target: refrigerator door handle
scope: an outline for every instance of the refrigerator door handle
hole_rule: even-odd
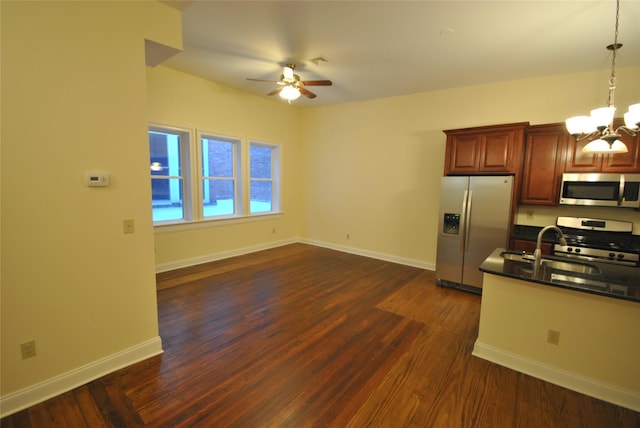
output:
[[[466,240],[468,225],[467,218],[467,214],[468,190],[464,190],[463,199],[461,218],[461,226],[462,230],[460,231],[462,236],[462,240],[460,241],[461,245],[461,252],[463,253],[467,251],[467,238]]]
[[[469,243],[470,225],[472,209],[472,205],[473,191],[471,190],[468,197],[467,207],[464,219],[465,223],[464,240],[464,252],[469,252]]]

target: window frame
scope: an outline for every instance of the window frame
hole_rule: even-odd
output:
[[[150,132],[173,134],[181,137],[180,151],[183,182],[183,218],[179,219],[160,221],[153,221],[153,226],[159,230],[171,231],[173,225],[179,229],[197,227],[198,224],[224,224],[230,222],[247,221],[264,217],[282,214],[281,188],[282,176],[282,144],[265,142],[258,139],[251,139],[198,129],[193,129],[155,123],[149,123],[147,129],[147,137]],[[233,162],[235,182],[234,191],[234,213],[225,215],[204,216],[204,197],[203,188],[205,176],[204,174],[202,138],[233,143]],[[270,211],[251,212],[250,188],[252,180],[250,160],[251,146],[271,147],[271,182],[272,198]],[[188,144],[182,144],[183,137],[188,140]],[[146,143],[150,151],[149,137]],[[148,163],[152,159],[148,155]]]
[[[243,151],[243,142],[241,138],[222,135],[221,134],[197,130],[197,167],[198,175],[197,182],[198,206],[199,220],[204,221],[242,217],[244,212],[242,199],[243,191],[243,170],[242,165]],[[205,216],[204,211],[204,178],[217,180],[209,176],[204,177],[204,154],[202,148],[202,141],[204,137],[210,140],[227,142],[233,144],[232,157],[234,204],[234,209],[232,214],[209,216]],[[217,179],[222,181],[222,177]]]
[[[148,138],[150,132],[173,135],[176,135],[180,137],[179,151],[180,155],[180,165],[181,175],[176,177],[170,176],[155,176],[155,178],[164,178],[168,179],[182,177],[182,210],[183,214],[182,218],[160,221],[153,221],[154,225],[175,224],[189,222],[193,221],[193,176],[192,165],[194,140],[192,130],[180,127],[149,124],[147,133]],[[147,144],[150,153],[149,142],[147,138]],[[154,176],[150,175],[152,181]],[[151,156],[149,152],[149,162]]]
[[[280,200],[281,164],[281,145],[254,140],[249,140],[248,145],[248,155],[249,165],[247,169],[248,181],[248,196],[249,202],[247,207],[249,215],[265,215],[280,212]],[[270,166],[270,179],[258,178],[251,177],[251,147],[258,147],[269,148],[271,153]],[[271,210],[254,212],[251,211],[251,185],[254,181],[259,182],[271,182]]]

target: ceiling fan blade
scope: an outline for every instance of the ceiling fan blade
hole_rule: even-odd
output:
[[[329,80],[310,80],[306,81],[302,81],[301,83],[306,86],[331,86],[332,84],[333,83]]]
[[[261,82],[275,83],[279,83],[279,81],[273,80],[267,80],[259,79],[247,78],[247,80]]]
[[[280,93],[284,87],[283,85],[282,87],[280,87],[267,94],[269,96],[275,95]]]
[[[313,93],[302,87],[298,87],[298,89],[302,95],[305,95],[306,97],[311,99],[316,97],[317,95]]]

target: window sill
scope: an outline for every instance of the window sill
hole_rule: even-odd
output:
[[[278,219],[282,218],[284,212],[282,212],[255,214],[247,216],[229,217],[214,219],[197,220],[175,223],[170,223],[154,225],[154,233],[157,234],[170,233],[189,230],[199,229],[248,223]]]

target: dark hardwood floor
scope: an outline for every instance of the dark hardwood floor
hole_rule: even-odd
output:
[[[2,427],[193,427],[617,427],[640,427],[639,413],[576,393],[471,356],[478,326],[481,297],[435,286],[433,272],[302,244],[295,244],[158,275],[159,323],[165,353],[114,373],[1,420]]]

